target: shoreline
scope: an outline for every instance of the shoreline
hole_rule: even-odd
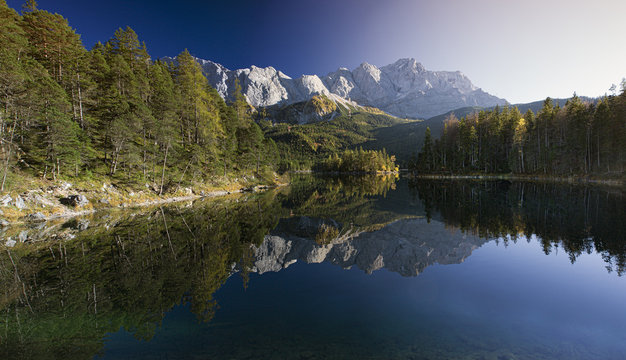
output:
[[[435,180],[439,179],[460,180],[500,180],[523,181],[542,182],[565,183],[575,185],[602,185],[620,187],[625,185],[624,180],[618,179],[596,179],[583,176],[572,177],[556,176],[521,175],[497,174],[473,175],[454,175],[432,174],[418,174],[416,175],[408,174],[404,176],[411,178]]]
[[[38,189],[29,190],[19,195],[8,204],[1,204],[0,209],[1,220],[0,229],[28,224],[44,223],[48,221],[91,215],[99,212],[147,207],[201,199],[220,197],[232,194],[239,194],[264,191],[288,185],[288,183],[276,183],[269,185],[261,185],[245,186],[229,190],[200,191],[196,193],[191,189],[190,194],[169,196],[150,195],[146,198],[144,193],[135,193],[126,189],[105,190],[93,192],[76,190],[72,191],[63,191],[63,195],[57,191],[47,194]],[[60,197],[69,194],[85,196],[89,201],[87,205],[74,207],[61,204]],[[18,198],[27,203],[35,202],[35,206],[26,206],[19,208],[13,205]],[[111,195],[117,196],[117,205],[110,202],[103,203],[101,200]],[[54,203],[54,199],[58,199],[58,203]],[[4,193],[3,197],[9,195]]]
[[[401,171],[378,171],[374,172],[360,171],[327,171],[305,170],[293,170],[289,173],[298,174],[313,174],[313,175],[317,174],[328,175],[392,175],[401,174]]]

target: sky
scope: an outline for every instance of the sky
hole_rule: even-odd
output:
[[[612,83],[618,84],[626,75],[626,0],[534,0],[518,1],[496,0],[247,0],[211,1],[117,0],[96,1],[74,0],[38,0],[39,8],[62,14],[82,38],[84,45],[89,49],[98,41],[107,41],[118,27],[131,26],[146,43],[151,57],[175,56],[186,48],[195,56],[217,62],[231,69],[252,66],[272,66],[292,77],[308,74],[324,75],[341,67],[353,69],[363,62],[383,66],[402,58],[414,58],[430,70],[459,70],[468,76],[475,85],[492,94],[516,103],[540,100],[548,96],[555,98],[570,97],[575,91],[578,95],[593,96],[605,95]],[[22,0],[7,0],[7,4],[17,10],[21,10]]]

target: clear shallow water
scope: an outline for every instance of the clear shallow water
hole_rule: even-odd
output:
[[[419,183],[344,181],[303,178],[290,189],[259,197],[222,200],[166,211],[171,238],[166,237],[159,213],[120,220],[113,232],[82,234],[69,249],[68,262],[51,259],[50,250],[20,253],[21,248],[12,249],[14,256],[34,267],[38,285],[30,285],[49,298],[30,296],[31,313],[23,295],[6,308],[6,315],[21,315],[20,331],[14,329],[18,322],[6,320],[10,328],[3,338],[5,351],[20,358],[64,358],[71,356],[104,359],[258,359],[313,359],[317,358],[402,359],[622,359],[626,357],[626,280],[622,275],[625,244],[623,218],[625,205],[622,190],[546,185],[497,183]],[[93,296],[87,294],[94,283],[101,294],[96,313]],[[76,263],[80,257],[89,268],[98,267],[91,278]],[[86,258],[76,242],[88,245]],[[40,330],[51,323],[60,331]],[[65,284],[67,290],[60,296],[58,288]],[[28,278],[26,266],[20,271]]]

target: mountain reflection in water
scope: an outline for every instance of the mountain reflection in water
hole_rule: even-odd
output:
[[[225,328],[223,316],[234,321],[244,312],[231,313],[228,307],[246,301],[264,303],[262,298],[254,296],[257,284],[271,293],[298,291],[299,283],[327,275],[335,278],[338,292],[351,286],[346,283],[361,278],[353,272],[335,272],[354,267],[369,275],[382,268],[407,278],[419,275],[435,264],[462,264],[477,249],[491,252],[484,244],[494,242],[508,246],[520,241],[538,242],[545,255],[564,250],[572,264],[585,255],[602,259],[604,278],[623,274],[626,266],[626,201],[623,189],[521,182],[409,181],[386,177],[320,178],[310,175],[298,177],[290,187],[251,195],[238,195],[164,207],[96,215],[61,223],[50,223],[41,228],[27,227],[9,228],[0,235],[5,243],[9,238],[27,240],[0,251],[0,357],[9,359],[90,358],[122,358],[130,356],[104,345],[122,344],[135,351],[133,357],[151,358],[150,351],[139,352],[135,347],[158,346],[150,340],[170,334],[168,315],[182,320],[191,312],[203,325],[184,325],[180,336],[188,336],[193,329],[200,344],[214,338],[217,345],[165,351],[169,358],[207,357],[272,357],[259,348],[249,347],[249,351],[225,353],[224,346],[255,325]],[[405,335],[425,332],[414,322],[381,327],[377,336],[390,335],[404,328],[403,336],[395,335],[403,352],[386,353],[387,357],[446,358],[467,354],[513,358],[560,358],[564,351],[545,348],[542,357],[521,343],[509,346],[504,352],[477,350],[466,346],[477,342],[464,332],[457,337],[469,336],[463,346],[443,335],[436,341],[423,338],[409,340]],[[375,353],[351,348],[359,343],[350,337],[341,353],[331,340],[326,351],[337,352],[339,358],[363,356],[376,358]],[[289,349],[289,358],[325,356],[308,354],[304,339],[288,344],[278,342],[270,347]],[[289,282],[290,270],[284,272],[285,283],[275,282],[261,274],[277,272],[292,266],[299,278]],[[369,292],[385,287],[376,280],[390,276],[383,274],[363,281]],[[293,304],[289,316],[303,316],[298,321],[316,323]],[[383,324],[394,317],[394,310],[387,308],[386,312],[374,314]],[[593,354],[577,349],[569,358],[587,358]],[[327,263],[332,267],[303,267],[294,263]],[[316,296],[325,297],[326,293],[308,294],[307,299],[297,298],[302,306]],[[614,344],[610,340],[605,359],[617,354]],[[120,335],[127,332],[142,342],[131,341]],[[445,324],[451,320],[433,319],[432,326]],[[232,286],[242,286],[250,289],[241,293]],[[319,332],[333,331],[318,323]],[[481,268],[482,273],[500,270],[496,268]],[[265,312],[279,311],[266,304]],[[439,301],[451,302],[452,294]],[[390,298],[379,298],[380,303],[390,302]],[[453,346],[459,353],[444,351]],[[623,277],[612,280],[624,285]],[[291,334],[276,333],[281,338]]]

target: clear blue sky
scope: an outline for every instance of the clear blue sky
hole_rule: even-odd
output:
[[[221,63],[231,69],[251,66],[272,66],[295,78],[303,74],[325,74],[342,66],[353,68],[365,61],[381,67],[403,57],[414,57],[430,70],[460,70],[484,90],[514,103],[538,100],[547,97],[570,97],[575,90],[579,95],[597,96],[606,93],[612,83],[618,83],[626,74],[626,0],[533,0],[523,1],[489,0],[455,0],[423,1],[397,0],[282,0],[179,1],[137,0],[86,1],[82,0],[38,0],[40,8],[64,15],[81,36],[88,49],[97,41],[107,41],[118,27],[131,26],[147,44],[152,57],[174,56],[186,47],[196,56]],[[7,0],[8,5],[19,11],[23,0]]]

